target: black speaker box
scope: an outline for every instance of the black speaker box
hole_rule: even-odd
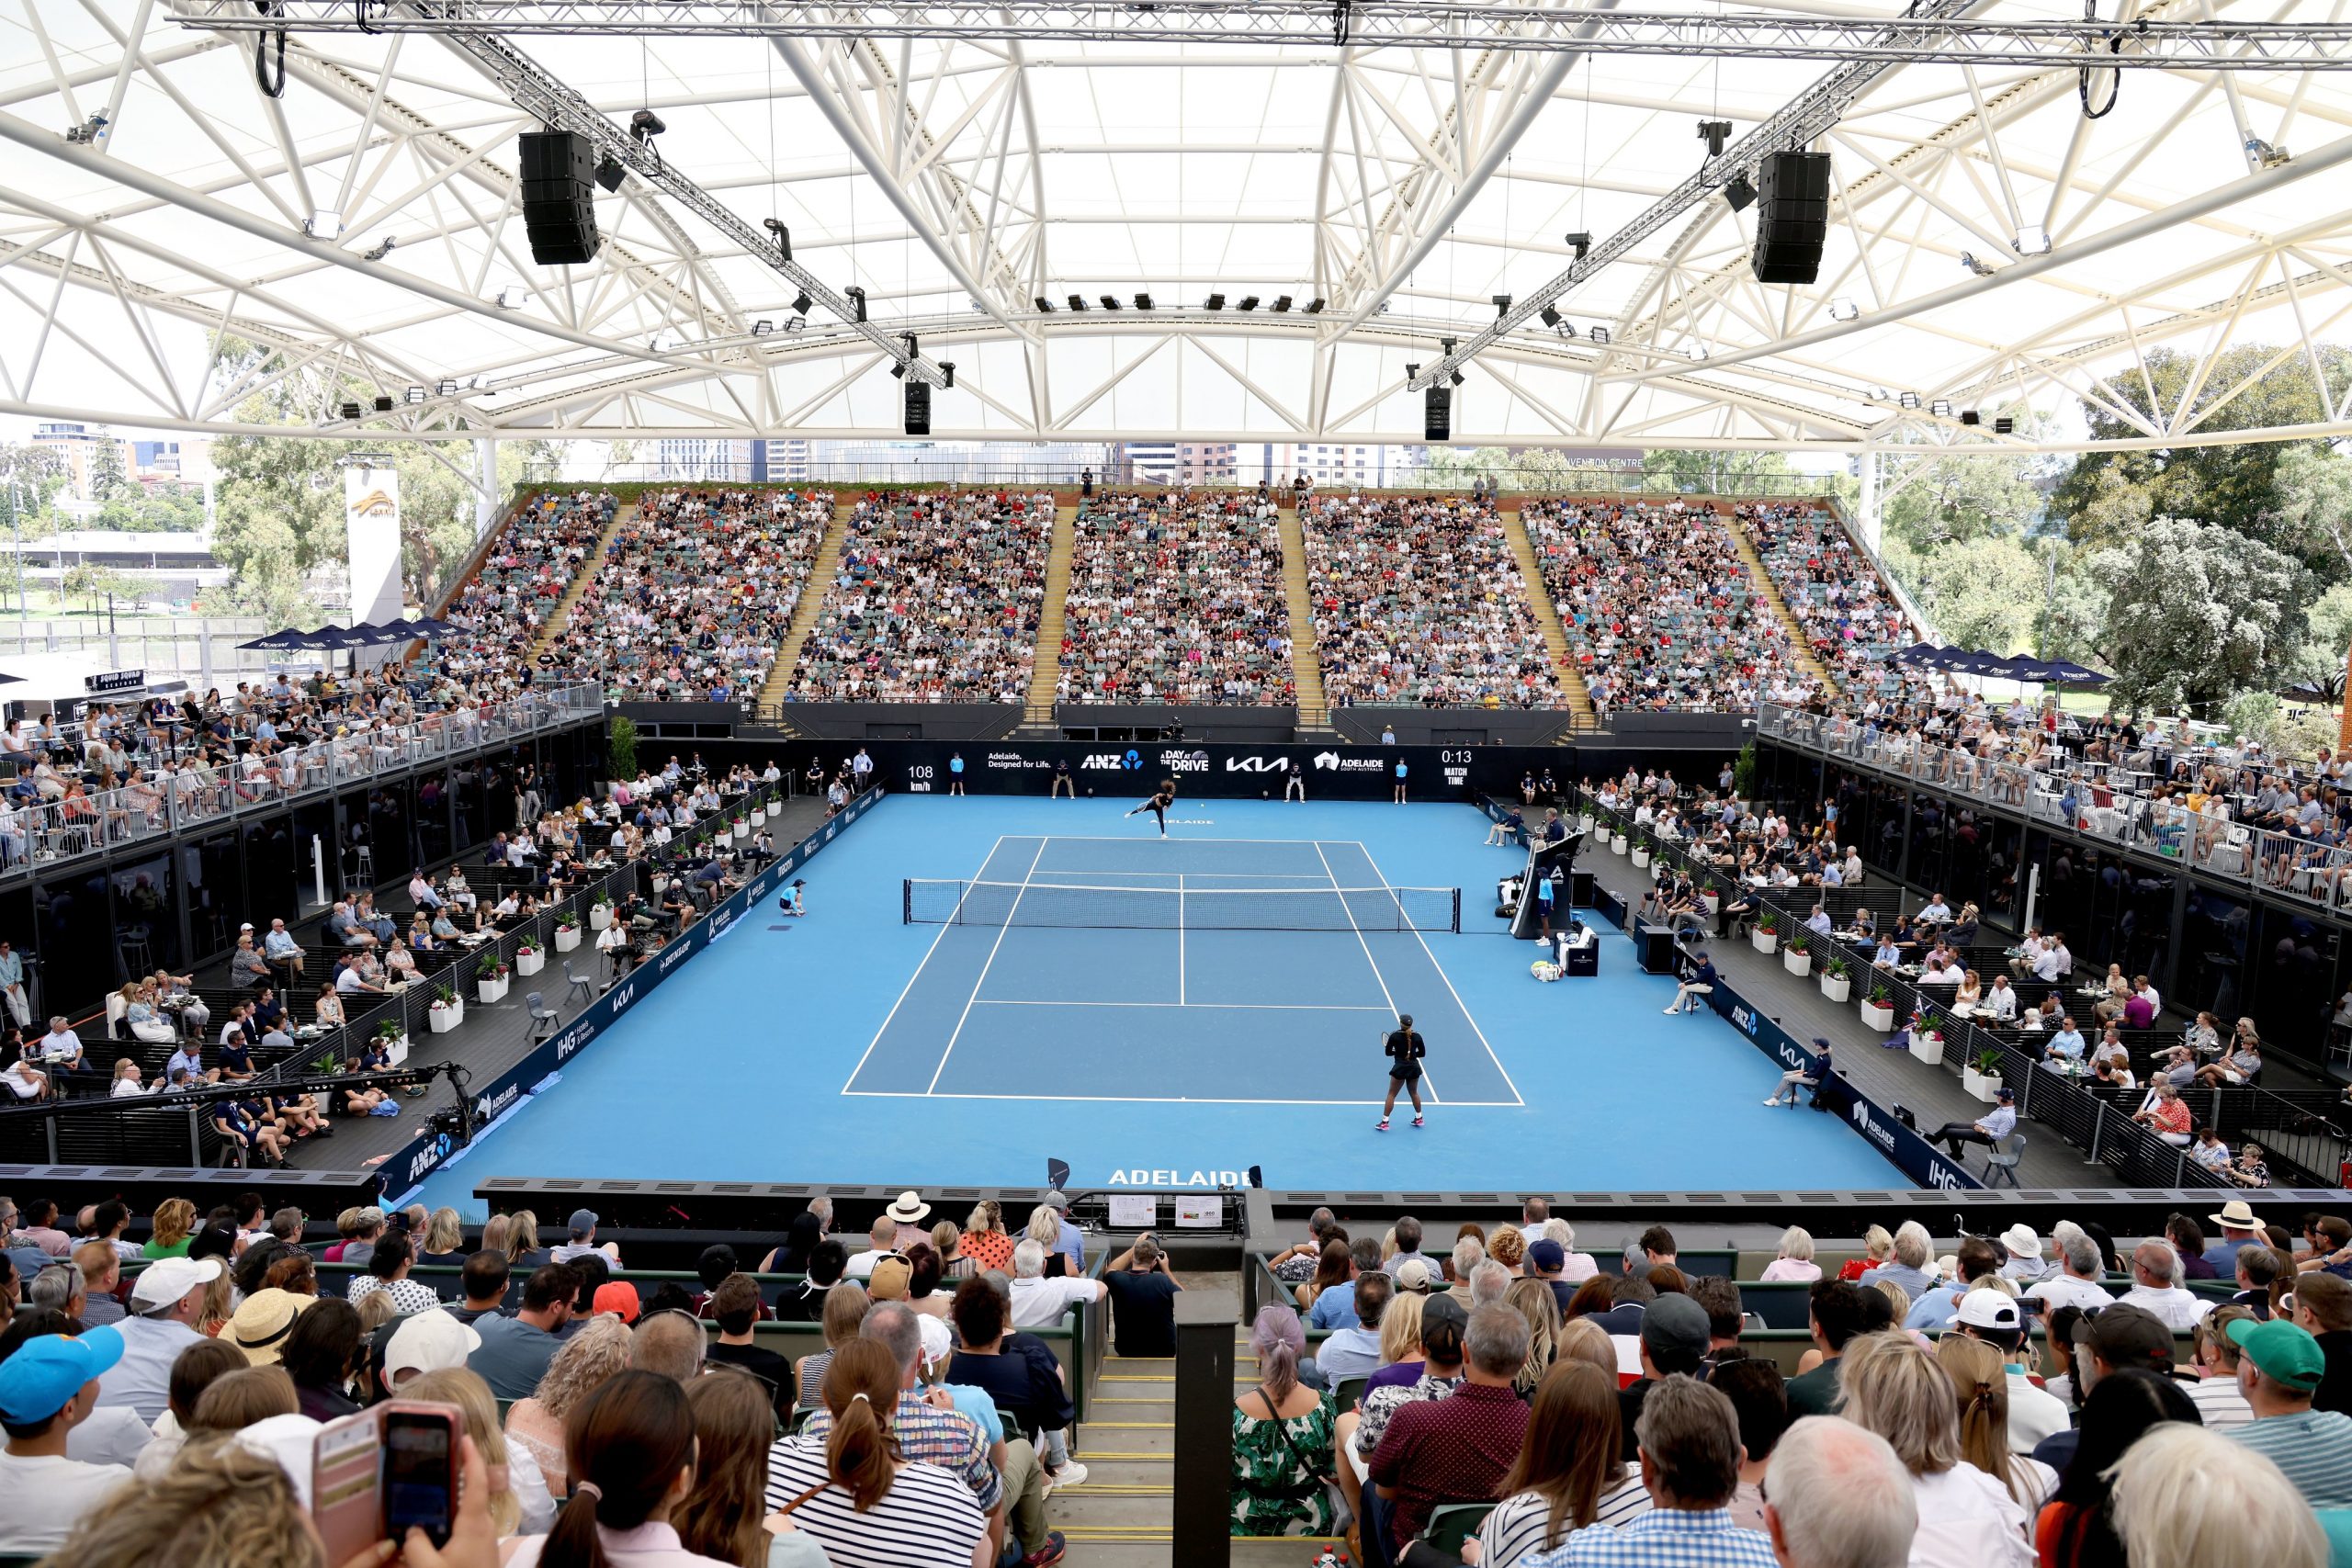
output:
[[[1451,441],[1451,389],[1442,384],[1428,388],[1425,396],[1425,440],[1430,442]]]
[[[541,265],[582,265],[592,260],[602,244],[594,212],[593,147],[588,138],[571,131],[525,132],[517,141],[523,217],[534,260]]]
[[[1752,260],[1755,276],[1760,283],[1811,284],[1817,276],[1828,219],[1830,160],[1826,152],[1788,152],[1765,157],[1758,170],[1756,238]]]
[[[928,435],[930,432],[931,401],[932,387],[930,383],[910,378],[904,385],[904,434],[910,435]]]

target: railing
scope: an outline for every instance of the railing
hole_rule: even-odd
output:
[[[1758,733],[1885,774],[2014,811],[2041,823],[2075,831],[2092,840],[2195,867],[2207,874],[2338,911],[2352,911],[2352,848],[2333,847],[2296,834],[2249,827],[2221,817],[2190,813],[2179,800],[2154,797],[2140,781],[2154,778],[2152,756],[2142,752],[2118,765],[2062,757],[2031,766],[1878,730],[1864,721],[1765,702],[1758,705]]]
[[[1797,900],[1813,903],[1820,890],[1805,886],[1783,889],[1742,886],[1740,890],[1770,914],[1781,931],[1804,934],[1810,946],[1846,962],[1857,1007],[1882,992],[1898,1018],[1919,1014],[1944,1036],[1939,1065],[1952,1073],[1974,1067],[1989,1051],[1998,1058],[2000,1080],[2015,1090],[2018,1115],[2050,1126],[2097,1162],[2107,1164],[2130,1186],[2228,1187],[2235,1185],[2191,1162],[2185,1147],[2168,1144],[2132,1116],[2146,1089],[2109,1089],[2049,1068],[2025,1049],[1951,1013],[1950,997],[1933,995],[1871,962],[1871,947],[1806,931]],[[2342,1183],[2337,1170],[2352,1135],[2331,1120],[2332,1094],[2324,1108],[2305,1104],[2249,1086],[2183,1090],[2197,1118],[2232,1140],[2254,1133],[2270,1158],[2274,1180],[2283,1185],[2333,1189]],[[1732,874],[1690,853],[1679,840],[1662,838],[1576,788],[1568,792],[1577,811],[1625,832],[1647,832],[1652,854],[1683,869],[1702,889],[1730,885]]]
[[[255,765],[253,760],[220,767],[186,767],[145,784],[51,801],[0,806],[0,875],[22,874],[36,867],[152,840],[164,840],[190,827],[266,810],[291,799],[449,757],[503,746],[543,730],[599,716],[603,697],[591,682],[540,688],[503,703],[427,716],[414,723],[284,750]]]

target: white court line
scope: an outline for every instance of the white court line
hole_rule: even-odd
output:
[[[1196,1104],[1204,1105],[1335,1106],[1380,1106],[1383,1102],[1380,1099],[1347,1100],[1248,1099],[1223,1097],[1036,1095],[950,1091],[943,1093],[844,1089],[843,1097],[879,1098],[966,1099],[978,1100],[1024,1102]],[[1524,1108],[1519,1101],[1446,1101],[1451,1108]]]
[[[850,1092],[849,1086],[862,1069],[906,998],[911,991],[948,931],[955,928],[949,922],[942,922],[916,971],[911,975],[854,1067],[842,1092]],[[1008,835],[999,835],[978,870],[984,871]]]
[[[1029,881],[1049,839],[1041,839],[1030,867],[1024,873],[1021,891],[1017,893],[973,987],[964,1009],[925,1092],[934,1088],[957,1041],[973,1005],[1007,933],[1012,927],[1021,899],[1025,896]]]
[[[1177,929],[1179,940],[1179,1008],[1185,1006],[1185,957],[1186,948],[1184,917],[1184,885],[1183,874],[1179,873],[1177,882],[1179,923]]]
[[[1368,964],[1382,991],[1391,1015],[1400,1017],[1376,960],[1373,955],[1361,930],[1357,925],[1336,876],[1330,869],[1320,840],[1314,840],[1318,859],[1324,865],[1326,877],[1330,883],[1334,895],[1340,897],[1343,912],[1347,915],[1351,928],[1355,933]],[[1428,1089],[1430,1103],[1443,1103],[1436,1094],[1432,1079],[1429,1080],[1427,1069],[1424,1066],[1420,1081]]]
[[[1421,946],[1432,967],[1440,976],[1453,1000],[1512,1093],[1517,1103],[1525,1104],[1523,1098],[1472,1014],[1461,998],[1451,979],[1430,948],[1425,937],[1417,928],[1411,932]],[[1385,876],[1368,850],[1359,843],[1359,847],[1376,875],[1385,886]]]
[[[1194,1005],[1184,1003],[1172,1004],[1150,1001],[1124,1001],[1043,1000],[978,998],[974,1005],[1001,1006],[1091,1008],[1102,1007],[1156,1008],[1182,1007],[1198,1010],[1340,1010],[1380,1013],[1385,1010],[1369,1006],[1339,1004],[1269,1004],[1216,1002]]]

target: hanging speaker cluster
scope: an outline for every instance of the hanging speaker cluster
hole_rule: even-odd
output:
[[[1812,284],[1817,277],[1828,220],[1830,158],[1826,152],[1786,152],[1767,155],[1758,169],[1756,237],[1752,261],[1758,281],[1774,284]]]
[[[593,197],[595,173],[592,145],[587,138],[569,130],[522,133],[519,140],[522,209],[533,260],[541,265],[585,265],[596,254],[602,243],[594,217]]]

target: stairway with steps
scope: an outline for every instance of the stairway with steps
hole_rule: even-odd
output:
[[[1531,604],[1570,710],[1577,716],[1573,728],[1589,728],[1597,723],[1595,709],[1542,572],[1539,558],[1516,504],[1497,511],[1507,538],[1519,565]]]
[[[1829,694],[1834,696],[1839,688],[1814,653],[1805,634],[1763,562],[1749,534],[1732,513],[1724,511],[1724,522],[1758,592],[1764,598],[1792,640],[1800,666]]]
[[[601,569],[608,547],[638,514],[638,506],[631,502],[619,506],[604,530],[599,534],[579,573],[568,587],[542,627],[532,650],[536,666],[536,656],[552,650],[556,639],[570,619],[571,614]]]
[[[1077,507],[1073,504],[1060,504],[1055,513],[1032,678],[1023,719],[1016,735],[1058,739],[1061,733],[1053,715],[1060,667],[1059,660],[1066,623],[1066,604],[1074,558]]]
[[[837,501],[833,515],[827,526],[802,587],[786,635],[759,696],[756,711],[764,715],[783,703],[802,649],[814,626],[826,593],[833,582],[847,534],[847,510]]]
[[[1278,523],[1283,555],[1284,587],[1292,644],[1293,679],[1299,714],[1298,725],[1302,739],[1333,733],[1317,654],[1303,522],[1295,507],[1278,508]]]

